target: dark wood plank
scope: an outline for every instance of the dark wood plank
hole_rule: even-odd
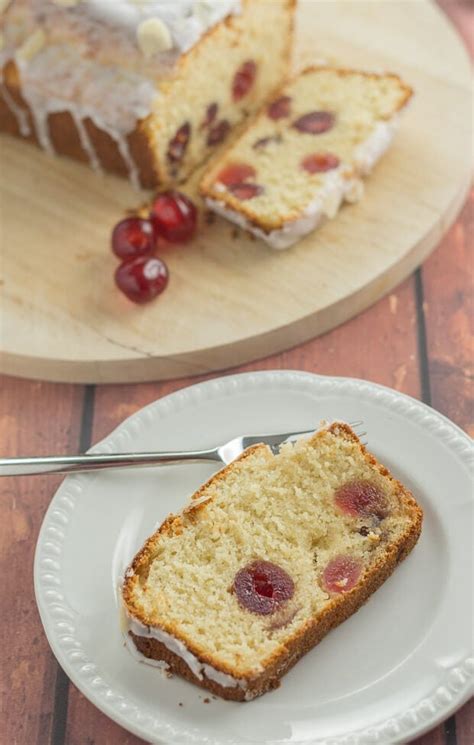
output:
[[[332,375],[343,375],[370,379],[416,396],[420,396],[417,332],[417,316],[413,280],[408,280],[389,296],[355,319],[326,335],[288,352],[239,368],[238,372],[259,369],[296,369]],[[146,404],[198,379],[151,384],[100,387],[96,391],[93,440],[100,439],[124,419]],[[118,727],[95,708],[71,685],[66,745],[86,745],[94,743],[108,745],[137,745],[139,741]],[[441,745],[442,741],[433,741],[433,745]]]
[[[449,417],[470,434],[474,436],[474,395],[472,382],[474,375],[474,278],[472,253],[474,229],[474,190],[459,219],[423,267],[424,308],[426,321],[426,331],[432,402],[433,406]]]
[[[430,390],[432,405],[444,413],[472,436],[474,435],[473,373],[474,351],[473,322],[474,275],[472,253],[474,229],[474,192],[470,197],[459,219],[443,241],[438,249],[425,264],[422,271]],[[440,5],[450,18],[462,36],[470,55],[474,57],[474,7],[471,0],[437,0]],[[467,745],[474,743],[474,705],[472,699],[446,726],[446,740],[448,744]]]
[[[431,404],[455,422],[472,436],[474,435],[474,391],[473,387],[474,371],[474,280],[472,252],[474,229],[474,191],[458,220],[422,269],[428,367],[430,379]],[[468,738],[474,729],[474,710],[472,702],[456,715],[455,723],[450,722],[448,744],[457,743],[474,743],[474,737]]]
[[[0,480],[0,572],[2,587],[2,622],[0,626],[0,648],[2,648],[0,724],[1,742],[22,745],[45,744],[50,742],[54,725],[55,688],[58,675],[58,667],[47,644],[35,605],[33,586],[33,558],[38,531],[47,505],[61,478],[41,477],[25,478],[6,478]],[[82,401],[82,388],[17,380],[10,378],[0,378],[0,449],[3,456],[14,456],[32,454],[47,454],[52,451],[76,452],[78,448]]]
[[[445,738],[445,734],[443,725],[441,725],[427,733],[421,737],[416,739],[413,743],[413,745],[446,745]]]
[[[474,742],[474,699],[470,699],[472,700],[464,706],[456,716],[456,723],[457,745],[472,745]]]

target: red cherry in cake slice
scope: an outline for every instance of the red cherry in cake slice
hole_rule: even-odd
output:
[[[122,259],[128,259],[149,254],[154,250],[156,240],[154,227],[151,221],[137,217],[129,217],[119,222],[115,227],[112,234],[112,249],[116,256]]]
[[[227,186],[235,184],[240,184],[250,178],[254,178],[256,176],[256,172],[255,168],[248,164],[244,163],[230,163],[217,175],[217,181]]]
[[[344,484],[337,489],[334,495],[335,502],[339,509],[349,515],[356,517],[374,516],[382,519],[386,516],[387,512],[386,498],[376,484],[368,480],[354,480]]]
[[[252,144],[253,149],[257,150],[265,148],[271,144],[279,144],[284,140],[280,134],[275,134],[277,135],[273,135],[261,138],[254,142],[253,146]]]
[[[253,86],[256,78],[257,70],[257,65],[253,60],[249,60],[242,64],[235,74],[232,86],[232,94],[234,102],[238,102],[248,94]]]
[[[229,134],[231,127],[230,123],[226,120],[222,120],[210,129],[207,139],[207,146],[215,146],[223,142]]]
[[[254,613],[262,615],[268,615],[274,612],[284,603],[294,596],[294,583],[290,576],[279,566],[269,561],[257,560],[247,565],[236,574],[233,586],[234,591],[241,606]]]
[[[322,582],[324,587],[328,592],[341,593],[350,591],[357,583],[361,574],[362,565],[359,561],[348,555],[339,555],[330,561],[324,570],[322,576]]]
[[[115,281],[120,290],[134,303],[142,304],[150,301],[156,297],[164,291],[168,283],[169,275],[166,265],[161,259],[154,257],[146,257],[142,256],[122,263],[117,269],[115,275]]]
[[[282,96],[271,103],[270,103],[267,109],[267,114],[269,118],[273,120],[277,120],[288,117],[291,112],[291,104],[292,100],[290,96]]]
[[[301,165],[304,170],[311,174],[322,173],[327,172],[336,168],[340,165],[340,160],[336,155],[329,153],[315,153],[307,156],[301,161]]]
[[[168,147],[167,156],[169,161],[176,164],[180,162],[183,158],[187,149],[191,135],[191,126],[189,122],[185,122],[181,127],[179,127],[174,136],[170,141]]]
[[[213,124],[217,116],[219,107],[217,103],[213,101],[207,108],[205,117],[200,127],[201,130],[208,128],[212,124]]]
[[[303,133],[318,135],[328,131],[333,128],[335,121],[335,116],[332,112],[326,111],[313,111],[302,116],[293,123],[294,128]]]
[[[258,184],[246,182],[243,183],[231,184],[227,187],[229,192],[238,199],[242,201],[246,201],[254,198],[260,195],[264,192],[264,187]]]
[[[156,233],[171,243],[180,243],[189,241],[194,235],[197,227],[197,211],[195,206],[189,198],[179,191],[167,191],[157,196],[152,205],[150,217],[155,227]]]

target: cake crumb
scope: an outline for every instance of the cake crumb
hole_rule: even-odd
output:
[[[210,703],[210,699],[208,698],[204,698],[203,701],[203,703],[208,704]]]
[[[181,707],[183,706],[183,703],[181,702],[180,701],[178,705]]]

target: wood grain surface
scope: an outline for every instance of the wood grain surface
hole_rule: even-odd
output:
[[[114,288],[112,276],[117,264],[108,247],[111,228],[127,209],[143,201],[123,180],[108,176],[103,179],[82,164],[49,156],[15,138],[1,137],[0,208],[5,235],[0,299],[5,316],[0,343],[0,369],[7,373],[43,379],[93,383],[156,380],[218,370],[285,349],[327,331],[364,310],[410,274],[433,249],[463,203],[470,180],[470,73],[468,57],[459,39],[431,0],[409,0],[410,14],[405,0],[312,2],[300,0],[296,39],[296,67],[302,67],[322,58],[340,65],[398,72],[417,92],[402,119],[396,141],[367,183],[367,197],[358,204],[344,207],[336,219],[328,222],[288,251],[277,252],[235,230],[224,219],[202,225],[195,240],[185,248],[164,251],[171,278],[166,294],[145,307],[135,307]],[[24,219],[25,198],[28,202],[28,219]]]
[[[233,370],[293,368],[335,375],[350,375],[379,382],[424,400],[474,436],[473,373],[473,307],[474,287],[472,251],[474,192],[458,219],[423,268],[371,308],[334,331],[284,353]],[[0,481],[0,576],[1,586],[0,745],[139,745],[140,741],[116,725],[95,708],[68,682],[48,648],[35,606],[32,579],[32,566],[35,541],[46,505],[57,487],[57,479],[39,477],[27,479],[4,479]],[[184,380],[121,386],[87,387],[32,382],[5,377],[0,378],[0,451],[6,455],[55,452],[75,453],[108,433],[121,420],[145,404],[192,381]],[[448,721],[416,741],[416,745],[474,745],[474,701],[470,702]],[[442,6],[467,30],[472,22],[472,3],[443,0]]]

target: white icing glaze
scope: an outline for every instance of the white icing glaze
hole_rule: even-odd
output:
[[[147,626],[133,618],[125,614],[127,626],[125,636],[128,637],[128,632],[130,631],[137,636],[155,639],[163,644],[172,652],[181,658],[193,673],[199,680],[203,680],[204,676],[224,687],[239,687],[243,689],[247,689],[247,681],[235,678],[230,675],[224,673],[205,663],[203,663],[193,654],[189,650],[183,642],[159,628]],[[143,662],[150,662],[148,658],[144,657]]]
[[[124,638],[125,646],[133,658],[138,662],[149,665],[152,667],[158,668],[164,672],[169,672],[169,665],[165,661],[161,660],[156,660],[145,657],[136,647],[131,638],[125,633]]]
[[[149,19],[158,19],[164,23],[170,33],[175,48],[182,52],[188,51],[201,37],[210,28],[230,14],[237,14],[241,12],[241,0],[145,0],[141,2],[129,0],[82,0],[82,12],[86,12],[92,17],[113,26],[120,26],[130,34],[135,36],[141,23]]]
[[[378,122],[370,136],[356,148],[354,156],[354,163],[356,168],[361,175],[366,175],[370,173],[376,163],[388,149],[392,141],[399,124],[399,117],[395,116],[388,121]]]
[[[318,188],[317,196],[306,208],[299,218],[287,223],[281,228],[267,233],[252,223],[243,215],[231,209],[218,199],[205,198],[206,205],[213,211],[264,241],[274,249],[279,250],[286,249],[314,230],[326,218],[332,219],[337,213],[343,201],[354,203],[362,198],[364,190],[361,179],[351,174],[352,168],[343,166],[336,170],[328,172],[324,179],[324,185]],[[371,135],[355,149],[354,165],[358,174],[366,176],[388,148],[393,138],[398,122],[398,116],[389,121],[377,123]]]
[[[41,50],[33,60],[16,59],[21,77],[23,98],[31,110],[39,143],[49,154],[54,152],[49,130],[48,119],[50,114],[58,112],[69,112],[75,123],[82,146],[93,168],[100,171],[100,164],[84,124],[84,120],[89,119],[116,142],[119,152],[127,168],[132,184],[139,189],[139,173],[130,151],[127,136],[135,128],[137,121],[147,116],[158,94],[152,82],[132,72],[127,72],[99,66],[88,60],[83,59],[67,45],[54,45]],[[57,97],[57,91],[61,91],[61,96]]]

